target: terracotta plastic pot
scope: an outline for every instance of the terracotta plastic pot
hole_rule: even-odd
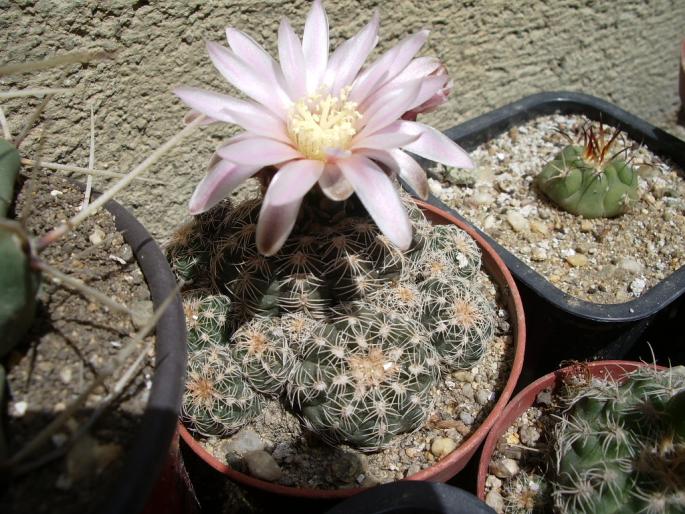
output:
[[[478,244],[482,251],[482,263],[493,281],[499,285],[504,295],[503,299],[509,311],[514,340],[515,353],[511,371],[505,386],[492,410],[477,430],[450,454],[432,466],[404,479],[439,482],[443,482],[451,478],[464,468],[502,412],[513,392],[522,369],[525,344],[525,327],[523,307],[515,282],[501,259],[488,243],[468,225],[449,214],[435,207],[420,201],[415,201],[434,224],[454,224],[468,233]],[[290,487],[266,482],[237,471],[218,460],[203,448],[181,423],[178,430],[184,442],[208,465],[238,483],[272,493],[301,498],[316,499],[339,499],[351,496],[365,490],[365,488],[350,488],[335,490]]]
[[[593,377],[620,379],[629,373],[641,367],[652,366],[660,370],[667,369],[662,367],[644,363],[631,361],[607,360],[565,367],[544,376],[535,381],[519,392],[504,410],[499,418],[492,428],[485,442],[479,462],[477,480],[477,494],[480,499],[485,499],[485,484],[488,473],[488,467],[497,444],[500,438],[505,432],[527,409],[533,405],[539,393],[548,388],[554,389],[560,386],[564,378],[576,373],[579,366],[586,366]]]

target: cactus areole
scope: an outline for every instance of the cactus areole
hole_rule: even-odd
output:
[[[606,142],[604,126],[600,126],[599,135],[595,134],[592,128],[584,130],[584,146],[570,145],[563,149],[552,161],[547,164],[536,178],[537,187],[553,202],[568,212],[587,218],[614,217],[626,212],[637,199],[638,189],[638,175],[635,169],[624,160],[615,155],[609,154],[620,132],[616,131],[610,139]]]

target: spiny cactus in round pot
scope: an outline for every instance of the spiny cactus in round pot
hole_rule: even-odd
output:
[[[570,390],[566,398],[567,408],[556,432],[556,467],[557,477],[553,484],[552,494],[556,508],[564,514],[587,513],[673,513],[685,511],[685,369],[681,366],[665,371],[657,371],[650,367],[643,367],[632,373],[621,384],[612,380],[593,383],[579,390]]]
[[[231,301],[226,313],[231,338],[213,343],[237,366],[246,385],[272,405],[276,401],[322,439],[370,452],[388,447],[396,436],[425,426],[443,374],[473,368],[492,340],[497,315],[479,284],[481,261],[480,247],[457,226],[433,226],[409,198],[401,195],[394,180],[398,175],[425,199],[428,191],[427,177],[410,153],[462,168],[474,167],[466,152],[438,131],[415,121],[417,114],[442,104],[451,86],[444,68],[435,58],[415,57],[428,36],[427,30],[410,35],[363,70],[362,65],[377,41],[378,16],[329,56],[328,25],[321,1],[315,0],[307,19],[302,42],[285,19],[279,28],[279,65],[249,37],[235,28],[227,28],[228,48],[208,42],[209,57],[222,75],[251,99],[246,101],[191,87],[179,87],[174,92],[192,109],[187,120],[221,121],[241,126],[245,131],[217,149],[206,174],[189,201],[193,220],[172,237],[167,256],[179,274],[188,280],[188,294],[226,295]],[[263,197],[234,204],[226,198],[238,184],[252,175],[259,180]],[[190,421],[189,430],[204,433]],[[230,421],[222,431],[236,430]],[[190,393],[185,402],[196,401]]]
[[[592,127],[583,131],[583,146],[571,144],[566,147],[550,162],[542,170],[535,180],[538,187],[550,200],[566,211],[586,218],[613,217],[625,213],[637,198],[638,192],[638,173],[627,161],[620,157],[625,151],[612,155],[611,150],[616,139],[621,133],[617,129],[607,142],[604,126],[600,125],[599,134],[595,134]]]

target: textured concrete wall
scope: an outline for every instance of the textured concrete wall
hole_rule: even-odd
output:
[[[678,47],[685,28],[685,0],[510,0],[399,0],[395,1],[331,0],[326,2],[334,43],[353,35],[370,17],[375,6],[381,11],[381,38],[378,53],[408,33],[427,27],[433,31],[423,54],[441,57],[455,82],[453,97],[443,109],[425,118],[441,130],[525,95],[543,90],[562,89],[580,91],[603,97],[668,130],[676,131]],[[96,167],[125,171],[178,130],[184,109],[170,92],[175,85],[201,85],[223,90],[228,88],[211,66],[204,49],[203,39],[222,42],[227,24],[247,31],[275,55],[275,41],[279,18],[287,15],[299,32],[309,6],[305,0],[171,1],[0,1],[0,63],[24,61],[82,48],[102,47],[116,51],[116,60],[68,67],[61,83],[75,87],[74,95],[57,98],[47,108],[45,159],[85,166],[87,162],[89,105],[96,111]],[[170,153],[151,172],[166,185],[136,187],[119,196],[160,239],[185,215],[186,204],[212,150],[231,131],[226,126],[205,128]],[[59,85],[59,71],[50,72],[0,79],[0,89],[30,85]],[[15,129],[21,126],[34,100],[1,104]],[[26,152],[35,149],[36,131],[26,143]]]

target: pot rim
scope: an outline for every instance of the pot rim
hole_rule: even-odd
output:
[[[567,366],[546,374],[531,383],[519,392],[506,407],[492,427],[484,443],[479,460],[477,475],[477,495],[481,500],[485,500],[485,483],[488,473],[488,468],[498,440],[517,418],[533,405],[538,394],[543,390],[549,387],[557,387],[563,378],[573,371],[576,365]],[[663,366],[636,361],[616,360],[605,360],[578,364],[586,365],[593,377],[603,377],[610,376],[614,378],[621,378],[627,373],[643,367],[652,367],[657,370],[666,370]]]
[[[158,308],[175,291],[175,296],[157,322],[155,329],[155,364],[149,396],[137,433],[126,454],[124,463],[101,506],[102,512],[113,513],[139,512],[143,507],[167,459],[169,449],[176,427],[182,397],[186,363],[186,325],[180,294],[177,290],[177,282],[160,247],[135,216],[116,201],[112,200],[105,203],[105,207],[114,218],[117,231],[121,233],[125,241],[131,248],[146,281],[154,308]],[[96,198],[99,193],[92,192]]]
[[[497,401],[479,427],[456,449],[437,463],[421,471],[401,480],[414,480],[444,482],[462,470],[485,438],[489,430],[500,416],[513,392],[523,367],[526,335],[524,313],[520,296],[513,278],[503,261],[490,245],[470,226],[447,212],[420,200],[412,200],[420,207],[434,217],[455,225],[469,234],[477,242],[483,253],[483,262],[491,278],[501,287],[506,286],[506,297],[512,325],[515,350],[513,360],[507,381]],[[342,499],[364,491],[369,488],[358,487],[342,489],[322,489],[293,487],[270,483],[239,472],[224,464],[204,449],[179,420],[179,433],[184,442],[193,450],[196,455],[208,465],[236,482],[272,493],[293,497],[324,500]]]

